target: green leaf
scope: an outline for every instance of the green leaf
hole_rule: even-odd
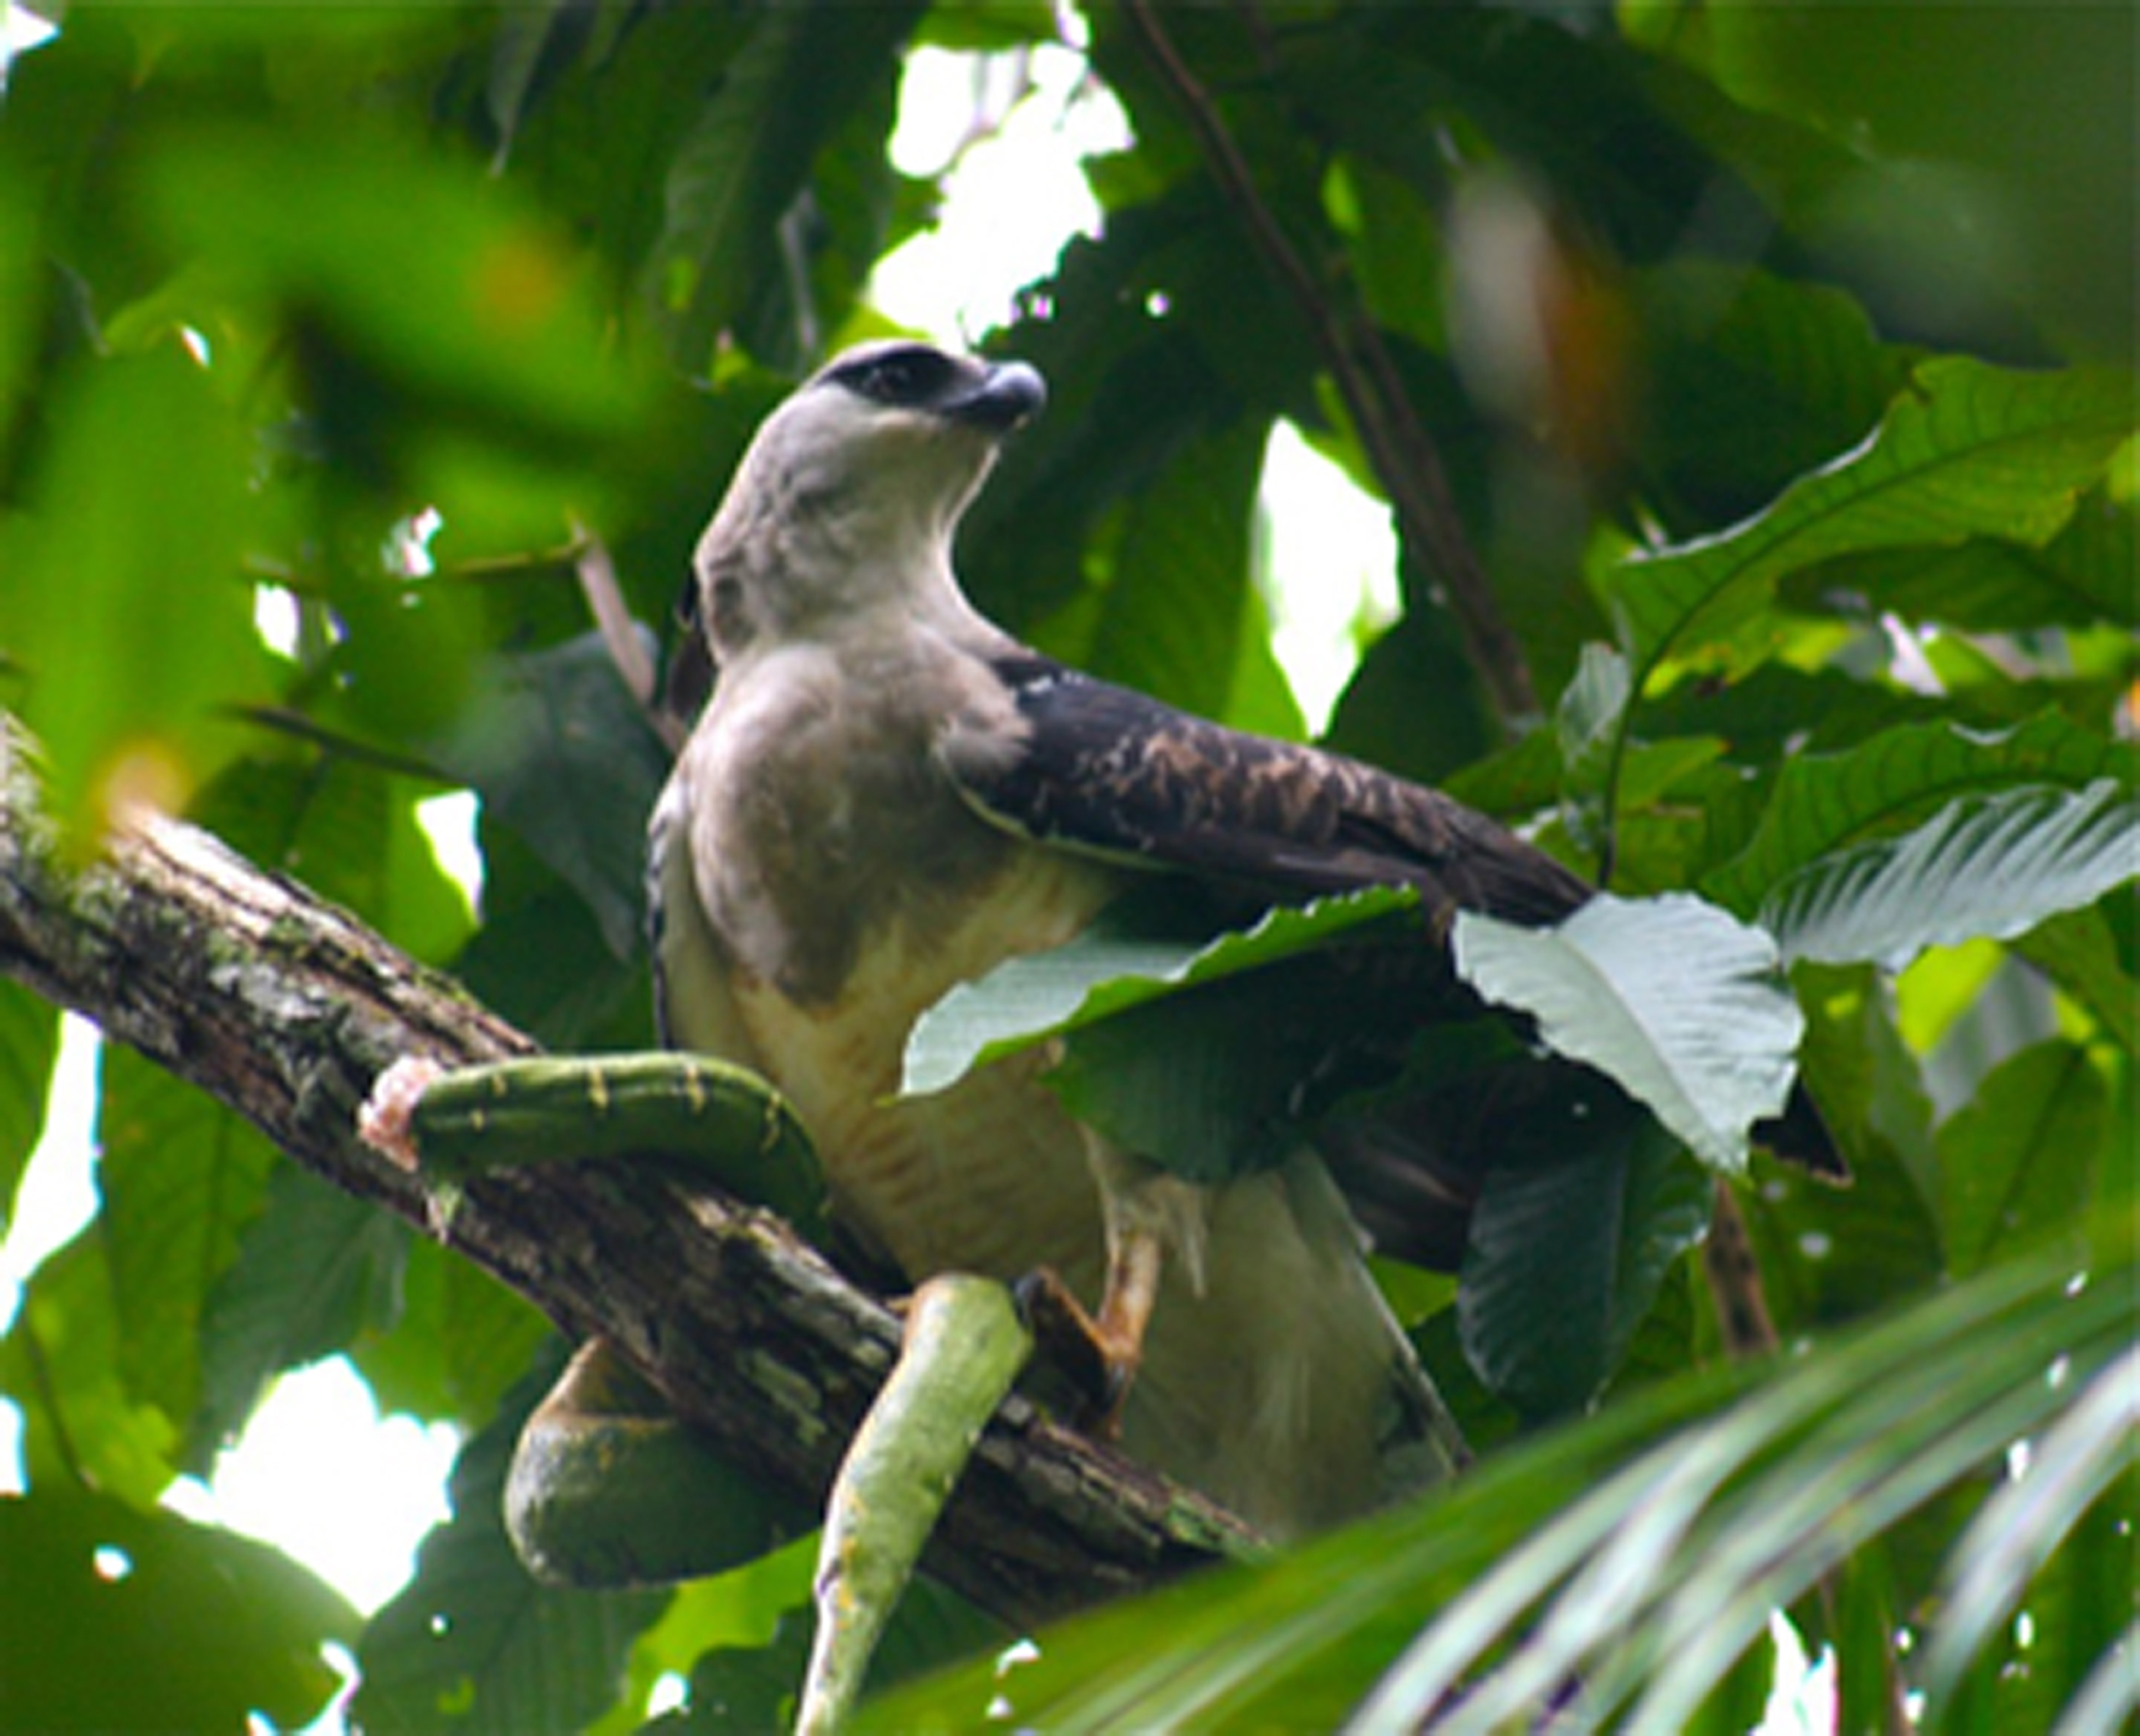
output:
[[[1711,1181],[1647,1111],[1597,1076],[1567,1069],[1559,1093],[1502,1129],[1473,1212],[1456,1305],[1465,1351],[1488,1386],[1533,1420],[1573,1413],[1591,1402],[1617,1370],[1672,1262],[1701,1238],[1709,1223]]]
[[[2107,1033],[2128,1054],[2140,1052],[2140,983],[2121,965],[2116,941],[2101,907],[2055,916],[2016,944],[2018,953],[2086,1009]]]
[[[1500,1058],[1514,1042],[1498,1023],[1475,1019],[1450,1026],[1437,959],[1415,931],[1391,943],[1413,956],[1393,959],[1373,948],[1300,958],[1255,974],[1221,977],[1142,1002],[1066,1032],[1063,1056],[1043,1077],[1075,1116],[1176,1174],[1199,1182],[1222,1182],[1282,1162],[1331,1116],[1356,1125],[1372,1146],[1377,1102],[1406,1091],[1460,1092],[1486,1062]],[[1455,1131],[1454,1110],[1436,1155],[1461,1169],[1488,1158]]]
[[[1688,655],[1721,642],[1767,606],[1777,580],[1793,571],[1848,552],[1994,535],[2033,545],[2047,542],[2070,520],[2078,495],[2098,480],[2110,456],[2133,429],[2130,384],[2113,375],[2074,373],[2023,375],[1951,357],[1924,364],[1865,445],[1790,486],[1769,508],[1730,530],[1686,545],[1631,556],[1616,573],[1612,590],[1640,686],[1667,654]]]
[[[1544,1042],[1563,1055],[1600,1069],[1652,1110],[1706,1165],[1733,1174],[1745,1167],[1750,1124],[1781,1110],[1789,1090],[1804,1019],[1775,973],[1776,955],[1767,937],[1686,894],[1635,903],[1603,894],[1550,931],[1528,930],[1465,911],[1452,935],[1458,973],[1490,1002],[1537,1018]]]
[[[2054,915],[2086,906],[2140,872],[2140,804],[2109,779],[2099,779],[2077,793],[2041,785],[1955,801],[1924,825],[1901,836],[1828,854],[1776,884],[1764,899],[1759,920],[1776,939],[1784,958],[1837,964],[1869,960],[1898,970],[1926,948],[1983,938],[2010,939]]]
[[[920,1733],[971,1728],[999,1701],[1015,1725],[1068,1733],[1131,1728],[1415,1729],[1481,1730],[1528,1726],[1576,1684],[1580,1716],[1630,1729],[1679,1729],[1765,1635],[1771,1611],[1795,1602],[1841,1561],[1980,1467],[2007,1442],[2053,1424],[2128,1346],[2123,1287],[2136,1273],[2121,1256],[2073,1294],[2063,1263],[2010,1268],[1923,1299],[1872,1330],[1813,1346],[1732,1403],[1734,1383],[1708,1376],[1669,1382],[1503,1453],[1426,1500],[1322,1539],[1260,1569],[1230,1569],[1036,1635],[1038,1656],[1007,1670],[984,1663],[863,1709],[862,1729]],[[2048,1361],[2069,1357],[2062,1385],[2043,1379]]]
[[[1382,888],[1269,911],[1248,929],[1210,939],[1190,910],[1162,888],[1157,896],[1122,900],[1076,939],[1058,949],[1011,959],[975,982],[955,988],[918,1021],[907,1045],[901,1091],[917,1096],[945,1088],[974,1067],[1031,1047],[1180,988],[1212,982],[1287,959],[1360,927],[1415,908],[1417,895],[1405,889]]]
[[[1863,305],[1830,284],[1787,279],[1743,264],[1682,256],[1637,276],[1631,287],[1641,318],[1646,360],[1643,409],[1647,429],[1634,457],[1673,499],[1706,523],[1735,521],[1759,509],[1794,478],[1863,439],[1907,378],[1907,355],[1881,342]]]
[[[641,944],[645,820],[668,770],[667,756],[626,689],[599,632],[591,632],[542,651],[495,657],[479,674],[476,693],[435,750],[439,760],[482,795],[487,811],[514,828],[553,871],[585,900],[616,959],[632,959]]]
[[[242,1230],[233,1262],[208,1291],[197,1325],[201,1393],[189,1429],[189,1459],[202,1464],[239,1433],[275,1375],[348,1348],[363,1331],[390,1325],[400,1306],[401,1273],[412,1236],[400,1220],[289,1164],[277,1164],[268,1180],[264,1207]]]
[[[471,1431],[496,1413],[506,1393],[527,1370],[552,1329],[534,1306],[481,1268],[425,1238],[409,1238],[390,1326],[375,1322],[352,1345],[348,1354],[373,1390],[381,1410],[401,1410],[426,1420],[449,1420]]]
[[[917,0],[859,8],[812,0],[758,11],[749,38],[729,62],[668,166],[664,227],[645,267],[650,301],[669,330],[671,360],[694,377],[709,372],[718,335],[736,325],[754,291],[778,274],[784,222],[819,151],[873,87],[896,77],[898,51],[923,10]]]
[[[264,698],[266,667],[252,624],[253,600],[239,566],[250,508],[241,434],[204,370],[172,341],[150,354],[80,365],[44,403],[49,429],[29,487],[29,512],[0,523],[0,644],[29,684],[18,704],[45,749],[48,798],[66,825],[100,828],[130,801],[176,807],[236,745],[235,733],[214,714],[227,702]]]
[[[42,1263],[26,1286],[18,1312],[0,1349],[0,1390],[23,1415],[22,1455],[32,1487],[92,1487],[148,1512],[176,1475],[177,1428],[161,1409],[133,1398],[120,1376],[120,1338],[109,1262],[101,1237],[86,1232]]]
[[[1079,661],[1097,673],[1218,721],[1299,736],[1299,716],[1273,716],[1273,689],[1244,665],[1250,645],[1269,646],[1269,625],[1252,576],[1250,533],[1267,429],[1244,419],[1185,448],[1153,486],[1128,503],[1109,585],[1101,602],[1088,653]]]
[[[272,304],[321,321],[320,337],[358,366],[346,390],[390,393],[385,403],[479,420],[488,438],[539,452],[557,442],[622,438],[641,407],[637,380],[617,362],[584,277],[558,237],[513,194],[448,153],[420,151],[416,140],[375,111],[330,129],[304,130],[204,125],[149,154],[140,192],[148,217],[185,253],[208,258]],[[348,414],[358,405],[321,403],[319,414]]]
[[[323,1641],[353,1640],[359,1620],[344,1601],[306,1571],[267,1546],[163,1513],[145,1513],[109,1497],[58,1487],[0,1501],[0,1612],[13,1663],[0,1683],[0,1725],[11,1729],[236,1729],[257,1717],[291,1729],[319,1715],[339,1684],[321,1651]]]
[[[2133,512],[2098,497],[2085,499],[2065,528],[2040,547],[1987,537],[1973,537],[1956,547],[1889,550],[1823,562],[1793,579],[1785,588],[1786,601],[1794,606],[1820,606],[1823,599],[1843,598],[1853,614],[1892,612],[1907,620],[1939,622],[1976,632],[2018,631],[2056,625],[2084,626],[2103,620],[2133,627],[2139,605],[2132,577],[2140,567]]]
[[[1735,858],[1703,880],[1702,891],[1737,913],[1750,914],[1789,875],[1829,853],[1915,823],[1939,805],[1970,794],[1989,795],[2022,784],[2053,782],[2075,787],[2106,776],[2128,784],[2133,781],[2133,757],[2052,710],[2009,729],[1987,734],[1949,721],[1907,725],[1885,730],[1848,750],[1831,754],[1802,754],[1786,759],[1755,836]]]
[[[2084,1049],[2060,1040],[2025,1048],[1987,1074],[1971,1098],[1939,1130],[1939,1156],[1943,1184],[1941,1214],[1950,1268],[1957,1273],[1972,1273],[2020,1246],[2073,1229],[2091,1192],[2105,1129],[2106,1094],[2102,1078]]]
[[[1584,645],[1577,674],[1563,692],[1556,711],[1556,726],[1563,773],[1562,811],[1564,820],[1579,846],[1595,853],[1611,818],[1602,812],[1613,761],[1612,748],[1620,732],[1632,691],[1627,660],[1612,648],[1594,642]]]
[[[357,1652],[364,1680],[351,1707],[351,1721],[367,1729],[451,1729],[523,1736],[572,1736],[611,1704],[634,1639],[659,1615],[667,1598],[664,1593],[583,1591],[540,1586],[529,1577],[506,1537],[501,1515],[507,1463],[523,1420],[539,1393],[531,1380],[493,1423],[462,1449],[449,1488],[454,1518],[425,1539],[412,1582],[372,1619]]]
[[[103,1050],[97,1130],[102,1234],[109,1248],[113,1291],[120,1331],[120,1366],[130,1390],[178,1421],[191,1417],[200,1390],[201,1322],[213,1286],[238,1258],[241,1230],[259,1209],[277,1154],[255,1128],[204,1093],[125,1047],[112,1044]],[[195,1457],[190,1468],[205,1469],[205,1454]]]
[[[1956,1545],[1951,1560],[1943,1616],[1924,1669],[1926,1691],[1935,1707],[1955,1689],[1965,1665],[2019,1606],[2029,1585],[2087,1512],[2134,1463],[2136,1438],[2140,1438],[2140,1351],[2132,1351],[2096,1373],[2069,1408],[2032,1445],[2026,1471],[1997,1490]]]
[[[651,1000],[644,957],[619,958],[585,898],[552,872],[515,831],[484,815],[477,828],[484,860],[484,922],[454,965],[469,990],[554,1051],[643,1049],[652,1045]],[[621,861],[623,841],[611,838],[587,845],[596,860]]]
[[[1847,141],[1858,169],[1811,218],[1811,239],[1832,263],[1861,277],[1935,331],[1979,330],[2014,317],[2001,303],[2019,303],[2029,338],[2044,328],[2108,355],[2131,358],[2135,221],[2123,194],[2133,182],[2133,149],[2122,129],[2132,110],[2133,19],[2123,7],[1925,7],[1905,11],[1841,5],[1788,9],[1755,6],[1715,8],[1688,37],[1719,83],[1740,103],[1788,115]]]
[[[17,1189],[43,1130],[46,1109],[59,1047],[59,1009],[17,983],[0,982],[0,1237],[3,1237],[12,1217]]]

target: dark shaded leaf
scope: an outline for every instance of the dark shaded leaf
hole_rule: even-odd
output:
[[[0,1614],[13,1661],[0,1683],[0,1724],[14,1730],[239,1729],[249,1716],[266,1716],[284,1728],[302,1725],[321,1712],[339,1683],[320,1650],[326,1640],[350,1641],[359,1625],[354,1611],[312,1575],[264,1545],[161,1513],[145,1513],[110,1498],[59,1486],[0,1499]]]
[[[2092,1193],[2105,1125],[2105,1094],[2102,1077],[2083,1048],[2054,1041],[2024,1049],[1986,1075],[1974,1097],[1940,1129],[1941,1219],[1950,1270],[1968,1274],[2051,1236],[2072,1233]]]
[[[176,1420],[191,1416],[201,1390],[204,1317],[214,1284],[238,1258],[241,1231],[258,1213],[276,1159],[273,1149],[253,1127],[224,1106],[130,1050],[113,1044],[103,1051],[97,1129],[101,1219],[120,1335],[120,1366],[130,1390]],[[196,1443],[191,1469],[206,1468]]]
[[[586,901],[616,959],[631,959],[641,947],[647,817],[668,768],[666,754],[627,691],[599,634],[590,632],[561,646],[494,660],[484,671],[477,694],[437,750],[439,759],[479,792],[488,809],[517,831],[552,870]]]
[[[1533,1420],[1570,1415],[1590,1403],[1617,1371],[1672,1263],[1706,1230],[1711,1181],[1647,1111],[1598,1077],[1568,1070],[1560,1091],[1504,1128],[1473,1214],[1457,1302],[1465,1351],[1489,1387]]]
[[[263,1209],[239,1236],[234,1261],[207,1292],[199,1322],[199,1400],[189,1425],[189,1461],[203,1465],[238,1434],[276,1375],[351,1347],[361,1331],[390,1327],[400,1310],[402,1271],[412,1238],[405,1225],[292,1165],[277,1164],[268,1179]]]
[[[888,95],[896,69],[896,53],[922,12],[917,0],[857,8],[820,0],[764,7],[677,146],[666,177],[665,223],[645,270],[650,300],[668,327],[671,358],[691,375],[710,372],[717,336],[742,316],[755,289],[779,277],[784,223],[820,150],[873,88]]]
[[[1642,405],[1647,436],[1637,446],[1637,460],[1694,526],[1734,522],[1759,510],[1793,480],[1862,440],[1907,378],[1907,354],[1881,343],[1863,306],[1837,288],[1690,257],[1675,260],[1635,278],[1633,292],[1648,363]]]
[[[537,1397],[543,1376],[528,1382],[487,1429],[463,1448],[449,1488],[454,1518],[426,1538],[412,1582],[373,1618],[357,1650],[364,1680],[349,1710],[357,1728],[512,1733],[577,1733],[612,1702],[635,1636],[657,1617],[666,1599],[664,1593],[580,1591],[538,1586],[521,1565],[504,1532],[500,1510],[508,1461],[523,1420]]]

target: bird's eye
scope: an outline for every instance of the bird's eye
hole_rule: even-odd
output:
[[[834,377],[855,393],[872,401],[891,406],[908,406],[926,403],[939,395],[950,376],[954,366],[949,357],[926,346],[915,346],[869,357],[839,370]]]

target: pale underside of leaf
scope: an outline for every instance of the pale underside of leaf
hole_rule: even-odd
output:
[[[923,1096],[946,1088],[975,1067],[1038,1046],[1061,1034],[1181,988],[1213,981],[1284,959],[1338,934],[1417,905],[1417,895],[1407,889],[1387,887],[1313,902],[1307,906],[1273,908],[1249,928],[1215,938],[1112,932],[1100,924],[1060,949],[1013,959],[976,981],[955,988],[919,1020],[910,1037],[904,1061],[901,1095]]]
[[[1928,946],[1957,944],[1975,938],[2010,939],[2063,912],[2083,907],[2140,872],[2140,805],[2110,779],[2099,779],[2077,792],[2041,785],[1955,801],[1912,832],[1827,856],[1785,879],[1766,898],[1760,917],[1789,962],[1804,959],[1832,964],[1868,961],[1898,969]]]
[[[1776,974],[1776,951],[1767,936],[1690,895],[1636,902],[1602,895],[1551,931],[1529,931],[1468,913],[1460,916],[1453,938],[1458,973],[1488,1000],[1533,1016],[1545,1043],[1564,1056],[1600,1069],[1641,1100],[1707,1165],[1735,1174],[1745,1166],[1750,1124],[1779,1111],[1788,1095],[1804,1019]]]

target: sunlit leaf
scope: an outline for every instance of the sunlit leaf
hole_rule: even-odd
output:
[[[1102,921],[1064,947],[1012,959],[976,983],[955,988],[919,1021],[908,1042],[903,1091],[921,1096],[949,1086],[969,1070],[1184,987],[1209,983],[1284,959],[1362,926],[1416,907],[1416,895],[1405,889],[1378,888],[1301,907],[1275,907],[1247,930],[1210,939],[1193,927],[1185,931],[1182,908],[1166,901],[1141,900],[1119,909],[1121,923]]]
[[[1828,855],[1776,885],[1764,900],[1760,920],[1775,937],[1784,958],[1835,964],[1868,960],[1898,969],[1926,946],[1956,944],[1975,938],[2011,939],[2052,916],[2084,906],[2140,873],[2140,804],[2106,778],[2076,792],[2038,785],[1951,803],[1925,825],[1904,836]]]
[[[1924,363],[1872,438],[1828,468],[1799,479],[1756,517],[1714,537],[1629,558],[1617,575],[1614,593],[1640,678],[1674,649],[1684,653],[1720,640],[1764,606],[1779,577],[1815,562],[1865,549],[1956,541],[1971,535],[1996,535],[2032,544],[2049,540],[2070,519],[2079,493],[2096,483],[2113,451],[2133,432],[2130,387],[2113,375],[2010,373],[1958,358]]]
[[[242,434],[202,369],[172,341],[151,353],[82,365],[47,402],[50,434],[29,488],[28,512],[0,523],[0,642],[25,684],[7,689],[41,738],[55,812],[91,835],[134,803],[175,809],[236,746],[235,733],[215,714],[221,704],[264,697],[266,667],[252,629],[252,596],[239,568],[249,510]]]
[[[150,1509],[178,1473],[178,1425],[155,1405],[135,1399],[120,1375],[120,1326],[114,1304],[111,1268],[99,1237],[86,1233],[42,1263],[24,1289],[22,1301],[6,1338],[0,1341],[0,1389],[22,1414],[22,1454],[32,1487],[90,1485],[145,1511]]]
[[[1733,910],[1750,915],[1791,874],[1831,852],[1891,834],[1964,795],[1990,796],[2027,783],[2056,783],[2074,788],[2107,776],[2129,783],[2134,779],[2133,756],[2054,711],[2046,711],[2010,729],[1988,733],[1951,723],[1913,723],[1887,729],[1842,753],[1799,755],[1784,762],[1755,836],[1737,856],[1704,880],[1703,891]]]
[[[1765,936],[1696,899],[1679,895],[1635,903],[1602,895],[1552,930],[1534,932],[1463,912],[1453,934],[1458,973],[1490,1001],[1536,1017],[1543,1040],[1559,1053],[1600,1069],[1648,1106],[1709,1165],[1734,1172],[1745,1165],[1750,1125],[1782,1109],[1804,1020],[1777,975],[1775,951]]]
[[[16,1189],[43,1129],[46,1105],[59,1044],[58,1009],[18,984],[0,982],[0,1236],[3,1236],[12,1215]]]

